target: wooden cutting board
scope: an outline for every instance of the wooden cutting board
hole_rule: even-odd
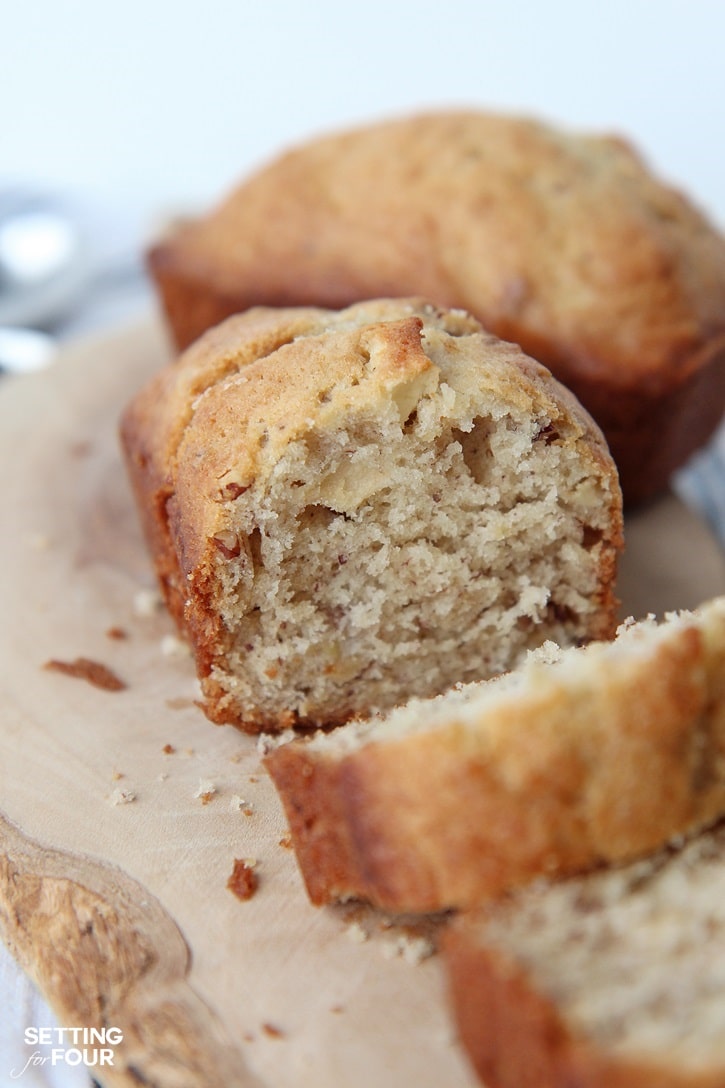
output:
[[[475,1080],[458,1050],[445,1006],[442,971],[436,955],[425,956],[435,926],[410,925],[357,906],[315,909],[307,902],[285,834],[283,814],[259,760],[256,743],[231,728],[211,726],[194,704],[197,690],[193,669],[164,612],[153,608],[153,583],[118,452],[116,430],[120,409],[135,389],[168,357],[164,335],[153,321],[73,348],[51,372],[5,382],[0,390],[0,463],[2,470],[0,689],[0,934],[67,1026],[115,1025],[124,1037],[114,1048],[112,1068],[93,1070],[106,1086],[313,1088],[470,1088]],[[671,496],[627,523],[628,548],[620,581],[624,615],[690,606],[725,590],[724,556],[701,523]],[[127,686],[114,692],[42,666],[51,659],[69,662],[86,657],[111,669]],[[241,902],[226,886],[235,858],[254,859],[260,884],[253,898]]]

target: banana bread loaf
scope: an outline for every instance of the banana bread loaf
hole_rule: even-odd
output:
[[[430,114],[386,122],[313,141],[280,157],[244,183],[210,214],[188,223],[153,249],[148,262],[179,345],[183,346],[220,319],[255,304],[337,306],[380,296],[424,295],[440,305],[466,308],[497,336],[515,341],[572,389],[602,427],[619,470],[626,502],[639,502],[663,489],[673,471],[712,435],[725,409],[725,239],[691,202],[653,177],[637,154],[622,139],[573,135],[532,120],[472,111]]]
[[[347,724],[330,734],[295,740],[270,750],[265,762],[285,806],[297,859],[313,903],[357,896],[392,911],[429,911],[477,905],[535,877],[576,872],[602,863],[626,860],[662,846],[673,835],[695,830],[725,811],[725,596],[694,613],[671,616],[659,626],[652,619],[622,627],[616,641],[562,651],[547,646],[523,667],[504,677],[456,688],[431,700],[414,700],[384,716]]]
[[[725,984],[722,949],[725,936],[725,826],[720,826],[688,842],[631,865],[556,884],[531,886],[507,901],[459,917],[445,935],[444,948],[451,1001],[462,1044],[487,1088],[692,1088],[721,1088],[725,1083]]]
[[[125,414],[122,428],[129,469],[164,594],[193,649],[209,717],[253,731],[329,725],[395,705],[413,694],[434,695],[453,684],[506,671],[547,638],[569,645],[612,635],[615,624],[614,568],[621,543],[621,497],[615,470],[600,432],[572,396],[515,346],[500,342],[464,313],[441,311],[419,300],[379,300],[341,311],[254,309],[211,330],[140,392]]]

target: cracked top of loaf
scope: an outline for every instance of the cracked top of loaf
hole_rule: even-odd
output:
[[[185,345],[225,316],[256,304],[343,306],[368,297],[423,295],[440,305],[466,308],[495,334],[518,343],[572,389],[602,427],[620,472],[625,498],[636,502],[664,488],[672,471],[708,439],[725,409],[725,239],[694,202],[658,178],[629,143],[618,137],[576,134],[533,119],[471,110],[437,112],[389,120],[314,139],[283,154],[244,181],[215,210],[183,225],[151,250],[149,261],[178,344]]]

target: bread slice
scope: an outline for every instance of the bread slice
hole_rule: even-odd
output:
[[[552,885],[541,882],[498,904],[459,916],[444,935],[443,946],[451,1002],[461,1041],[486,1088],[690,1088],[722,1088],[725,1083],[725,826],[721,825],[695,838],[631,865]]]
[[[242,183],[211,212],[183,225],[151,250],[149,265],[177,340],[183,346],[224,317],[256,304],[343,306],[368,297],[424,295],[440,305],[466,308],[497,336],[517,342],[571,388],[601,426],[617,464],[626,501],[638,502],[664,488],[671,473],[713,434],[725,411],[725,239],[694,203],[659,180],[623,138],[573,134],[537,120],[478,111],[443,111],[387,120],[310,141],[282,155]]]
[[[126,411],[122,427],[129,468],[164,594],[193,649],[210,718],[252,731],[329,725],[396,705],[414,694],[433,695],[459,682],[507,671],[547,638],[571,645],[612,634],[616,624],[615,567],[621,540],[621,496],[615,470],[600,432],[574,398],[519,349],[495,339],[463,312],[441,311],[420,300],[382,300],[341,311],[256,309],[220,325],[151,381]]]
[[[473,906],[540,875],[560,875],[637,857],[725,812],[725,596],[694,612],[623,625],[615,641],[562,651],[547,645],[517,672],[495,680],[460,687],[431,700],[415,700],[383,717],[349,724],[331,734],[284,744],[266,755],[266,764],[284,804],[299,865],[311,899],[315,904],[356,896],[393,911],[432,911]]]

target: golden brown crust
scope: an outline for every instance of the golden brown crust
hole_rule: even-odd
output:
[[[440,305],[466,308],[499,336],[519,343],[575,391],[603,428],[620,469],[626,499],[639,502],[662,488],[676,467],[710,435],[722,417],[725,398],[725,241],[684,197],[656,181],[622,139],[571,136],[530,120],[468,112],[416,116],[322,139],[288,153],[242,185],[211,215],[189,224],[154,248],[148,258],[178,344],[184,345],[227,315],[257,304],[343,306],[363,298],[425,294]]]
[[[181,515],[175,507],[173,478],[178,448],[192,415],[196,399],[205,391],[250,363],[261,359],[309,328],[316,315],[303,309],[283,312],[259,308],[218,329],[213,328],[180,358],[177,364],[163,368],[128,406],[121,419],[121,440],[138,509],[165,600],[177,623],[184,626],[184,610],[188,594],[172,527],[178,524]]]
[[[291,757],[286,745],[266,757],[266,765],[282,798],[290,828],[291,843],[298,859],[311,901],[317,905],[333,900],[346,898],[362,879],[357,860],[353,832],[347,815],[346,796],[347,783],[339,763],[311,758],[303,751]]]
[[[511,699],[492,708],[482,703],[475,726],[465,724],[452,702],[448,720],[433,728],[387,737],[382,725],[378,736],[346,748],[296,741],[273,750],[265,760],[285,807],[296,853],[311,900],[317,904],[346,896],[362,897],[387,910],[426,911],[475,905],[542,874],[565,874],[645,854],[674,836],[704,825],[725,808],[725,709],[717,675],[725,655],[725,615],[714,618],[710,645],[695,622],[679,625],[647,650],[591,658],[579,673],[539,672]]]
[[[476,934],[477,915],[458,917],[441,938],[448,979],[449,998],[460,1041],[480,1079],[489,1088],[631,1088],[724,1088],[725,1069],[697,1075],[667,1064],[612,1057],[594,1043],[572,1033],[551,999],[539,991],[524,968],[500,949],[482,945]]]

